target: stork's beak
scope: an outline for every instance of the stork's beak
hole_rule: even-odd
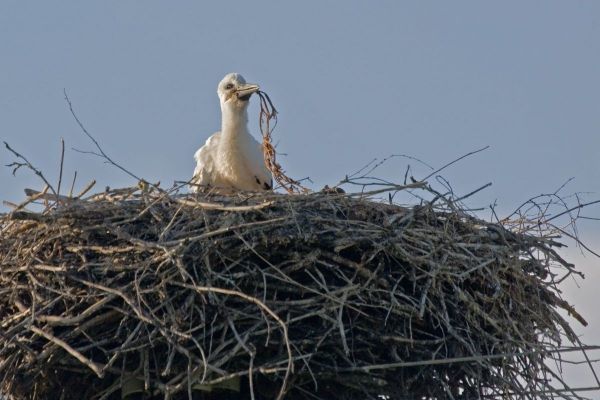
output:
[[[252,94],[257,92],[260,89],[258,85],[254,84],[244,84],[238,88],[236,92],[239,99],[244,100],[248,100]]]

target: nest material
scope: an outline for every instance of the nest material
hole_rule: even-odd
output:
[[[281,165],[277,160],[277,153],[272,141],[272,133],[277,123],[277,112],[268,94],[262,91],[258,91],[258,95],[260,99],[259,125],[262,136],[262,148],[265,165],[279,186],[291,194],[296,193],[309,193],[310,190],[302,186],[300,182],[286,175]],[[273,120],[273,126],[270,125]]]
[[[39,213],[16,209],[0,221],[0,390],[18,399],[116,399],[136,391],[153,398],[217,398],[220,391],[242,398],[343,399],[388,398],[392,399],[451,398],[538,398],[557,384],[549,365],[549,352],[560,347],[562,338],[577,341],[573,331],[557,311],[560,307],[581,318],[560,296],[555,283],[574,269],[556,254],[553,240],[525,233],[513,233],[500,224],[481,221],[456,210],[430,203],[409,207],[384,204],[362,196],[326,193],[291,196],[269,193],[190,197],[171,195],[158,189],[145,187],[103,193],[84,200],[64,201]]]

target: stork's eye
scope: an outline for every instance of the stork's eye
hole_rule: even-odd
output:
[[[225,87],[225,89],[229,90],[233,88],[234,86],[232,83],[228,83]]]

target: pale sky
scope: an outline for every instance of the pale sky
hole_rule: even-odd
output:
[[[0,3],[0,138],[22,153],[56,182],[60,156],[60,137],[66,141],[65,181],[77,170],[80,187],[93,178],[98,181],[97,189],[132,185],[132,179],[93,156],[72,152],[72,147],[90,151],[93,147],[76,125],[62,96],[65,88],[82,122],[116,161],[147,180],[171,185],[174,180],[188,180],[194,168],[193,153],[220,125],[216,85],[227,72],[238,72],[268,92],[281,114],[274,135],[283,165],[292,177],[311,177],[314,189],[333,183],[372,160],[395,154],[412,155],[436,167],[487,144],[490,148],[443,171],[457,193],[466,193],[490,181],[493,185],[470,200],[468,205],[485,207],[495,201],[501,215],[530,197],[555,190],[569,178],[575,178],[562,193],[585,192],[584,200],[600,199],[600,2],[591,0],[554,1],[354,1],[254,2],[142,1],[62,2],[5,0]],[[579,288],[569,282],[565,296],[592,323],[585,329],[572,322],[588,344],[600,344],[600,317],[596,287],[600,279],[600,261],[589,255],[582,257],[573,248],[565,253],[587,273]],[[0,199],[18,202],[24,198],[23,187],[41,188],[38,179],[22,170],[14,178],[7,167],[0,169]],[[411,164],[417,178],[429,172],[409,159],[395,158],[378,169],[377,176],[401,182],[407,164]],[[582,221],[581,239],[600,252],[600,221]],[[251,130],[258,134],[256,98],[250,108]],[[3,148],[0,152],[2,165],[14,160]],[[600,206],[584,211],[587,216],[600,217]],[[585,379],[574,375],[574,385]]]

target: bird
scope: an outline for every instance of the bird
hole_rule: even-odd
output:
[[[208,138],[203,146],[198,149],[195,154],[196,166],[191,180],[190,190],[195,193],[204,188],[230,189],[244,191],[264,191],[273,189],[272,174],[266,166],[261,145],[250,133],[248,129],[248,108],[250,97],[261,89],[255,84],[247,83],[243,76],[238,73],[229,73],[218,83],[217,92],[220,101],[221,115],[221,130],[215,133]]]

